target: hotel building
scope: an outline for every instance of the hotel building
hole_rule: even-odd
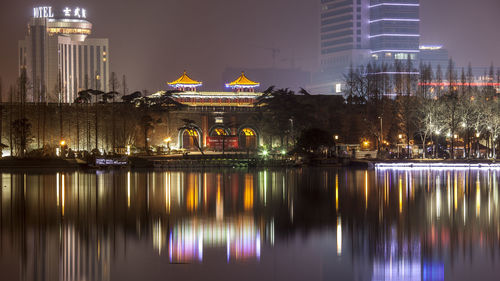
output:
[[[108,39],[102,39],[86,38],[92,33],[92,24],[86,20],[87,10],[80,8],[62,8],[59,13],[51,7],[35,7],[33,11],[33,15],[28,24],[27,34],[24,40],[19,41],[19,74],[26,71],[29,86],[27,96],[27,102],[54,102],[73,103],[79,91],[90,88],[108,92],[109,66],[109,44]]]

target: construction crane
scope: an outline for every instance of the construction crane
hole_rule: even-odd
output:
[[[255,48],[257,48],[269,51],[271,52],[273,62],[272,67],[275,68],[276,66],[276,60],[278,56],[281,51],[279,48],[273,48],[260,46],[254,45]]]

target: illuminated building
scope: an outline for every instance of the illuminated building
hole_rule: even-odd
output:
[[[347,71],[350,65],[356,66],[365,62],[370,57],[370,41],[369,37],[370,29],[368,18],[369,18],[369,0],[321,0],[320,27],[320,63],[322,72],[326,75],[338,80],[343,78],[343,74]]]
[[[108,39],[102,39],[86,38],[91,34],[92,25],[87,19],[87,10],[75,7],[57,10],[52,7],[34,7],[33,15],[28,24],[28,32],[24,40],[19,41],[19,74],[26,70],[28,83],[34,87],[29,87],[26,101],[41,102],[62,102],[69,103],[73,102],[78,91],[90,88],[108,92],[109,68],[109,48]]]
[[[166,84],[180,92],[171,95],[175,101],[188,106],[190,112],[200,112],[207,113],[202,115],[201,122],[197,124],[192,129],[180,128],[176,147],[189,149],[193,148],[197,142],[203,146],[216,150],[233,149],[255,149],[259,143],[259,136],[257,131],[254,127],[247,124],[237,124],[235,114],[229,115],[228,113],[236,112],[240,115],[251,114],[254,110],[254,105],[257,100],[263,94],[254,90],[261,85],[261,83],[250,80],[243,72],[233,81],[225,83],[226,87],[233,91],[216,92],[198,91],[197,89],[203,85],[203,83],[192,78],[185,72],[179,78]],[[160,96],[166,93],[165,91],[160,91],[151,96]]]
[[[421,45],[419,49],[420,49],[420,61],[426,64],[430,64],[435,73],[436,70],[439,64],[443,70],[447,67],[449,59],[449,55],[448,50],[444,48],[440,45]]]
[[[420,33],[419,26],[420,21],[419,12],[420,5],[418,0],[371,0],[369,8],[370,12],[370,41],[371,55],[373,60],[379,62],[392,63],[397,60],[401,61],[405,61],[409,58],[414,61],[417,60],[419,52]]]
[[[308,90],[314,94],[342,94],[345,75],[351,67],[356,68],[371,62],[392,64],[396,61],[405,61],[409,58],[416,61],[418,59],[420,35],[419,26],[420,21],[419,12],[420,5],[418,0],[320,0],[320,71],[314,74]]]

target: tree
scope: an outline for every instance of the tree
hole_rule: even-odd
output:
[[[303,152],[310,153],[314,153],[324,149],[328,149],[334,145],[334,141],[331,134],[324,130],[316,128],[310,128],[312,129],[303,130],[300,136],[297,141],[296,150]]]
[[[181,120],[185,123],[184,124],[179,130],[184,130],[188,132],[193,141],[193,143],[203,156],[204,154],[204,152],[199,141],[198,140],[198,131],[194,121],[189,119],[183,119]]]
[[[11,125],[13,129],[13,133],[14,143],[19,156],[23,157],[27,151],[27,147],[32,140],[31,129],[32,125],[27,118],[20,118],[22,119],[17,119],[13,121]]]

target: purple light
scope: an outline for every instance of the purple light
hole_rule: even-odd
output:
[[[408,163],[379,163],[375,164],[375,169],[389,169],[412,170],[439,170],[454,169],[458,170],[479,169],[491,170],[493,169],[497,170],[500,169],[500,164],[469,164],[465,163],[461,164],[457,163],[423,163],[412,162]]]
[[[385,36],[390,37],[420,37],[420,34],[379,34],[375,35],[369,36],[369,38],[373,38]]]
[[[421,6],[419,4],[403,3],[380,3],[378,4],[374,4],[376,5],[369,6],[369,8],[373,8],[381,6],[406,6],[413,7],[417,7]]]
[[[378,19],[371,21],[368,22],[370,23],[374,23],[382,21],[392,21],[409,22],[420,22],[420,19],[410,19],[394,18],[381,18],[383,19]]]

